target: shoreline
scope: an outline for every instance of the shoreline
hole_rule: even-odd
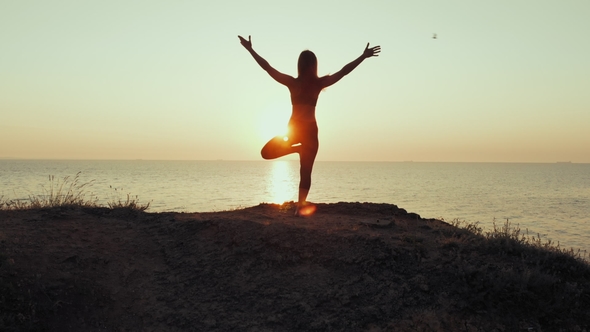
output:
[[[364,202],[394,203],[429,218],[437,218],[452,221],[480,222],[486,228],[491,228],[494,221],[502,223],[508,219],[522,228],[570,248],[590,250],[590,239],[584,235],[590,233],[590,220],[587,212],[590,208],[587,191],[589,183],[584,175],[590,171],[586,165],[546,165],[472,164],[418,163],[414,164],[394,163],[319,163],[314,169],[314,185],[309,198],[314,201],[323,202],[355,201]],[[54,175],[56,179],[73,178],[80,171],[80,184],[90,183],[83,189],[88,200],[98,199],[98,204],[105,205],[112,201],[125,200],[129,194],[132,199],[151,204],[149,212],[212,212],[251,206],[264,202],[282,202],[297,199],[298,162],[272,161],[261,161],[252,163],[226,162],[168,162],[164,161],[140,163],[130,162],[67,162],[17,162],[3,168],[8,174],[0,180],[0,206],[3,200],[36,198],[45,193],[46,188],[57,187],[61,182],[48,182],[48,174]]]

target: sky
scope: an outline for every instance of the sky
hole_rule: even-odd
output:
[[[272,137],[284,131],[291,111],[288,89],[269,77],[240,44],[237,35],[251,36],[254,49],[279,71],[296,77],[296,57],[306,48],[317,54],[319,75],[334,73],[363,53],[366,44],[382,46],[381,56],[367,59],[353,72],[321,93],[316,107],[320,144],[317,160],[344,161],[503,162],[545,162],[568,161],[590,164],[590,0],[408,1],[373,0],[361,1],[313,0],[291,1],[150,1],[20,1],[0,0],[0,158],[44,159],[261,160],[260,148]]]

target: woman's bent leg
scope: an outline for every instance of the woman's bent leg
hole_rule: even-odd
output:
[[[291,141],[285,140],[285,136],[276,136],[267,142],[261,151],[261,156],[265,159],[274,159],[296,152],[293,148]]]

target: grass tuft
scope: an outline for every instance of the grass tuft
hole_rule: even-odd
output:
[[[144,211],[148,209],[151,203],[144,204],[140,204],[137,194],[134,198],[131,198],[131,194],[127,193],[126,195],[126,199],[124,200],[121,199],[119,194],[120,192],[118,189],[111,186],[115,193],[119,197],[114,198],[107,202],[107,206],[112,209],[128,209],[140,211]]]
[[[52,175],[49,176],[49,187],[43,187],[42,193],[37,195],[29,195],[27,199],[5,199],[4,196],[0,196],[0,210],[17,210],[38,209],[62,207],[81,207],[88,208],[103,207],[98,202],[98,198],[92,193],[87,190],[94,184],[94,180],[86,182],[82,182],[80,178],[81,172],[78,172],[74,177],[66,176],[61,180],[56,178]],[[144,204],[140,204],[137,195],[133,199],[129,193],[125,199],[117,198],[113,199],[105,204],[112,209],[119,209],[123,208],[135,211],[144,211],[149,208],[150,203]],[[116,187],[114,192],[118,193]]]
[[[523,234],[518,226],[512,226],[508,220],[500,227],[497,227],[494,222],[494,230],[487,235],[490,240],[501,241],[499,242],[508,244],[511,243],[515,251],[520,251],[522,256],[525,256],[530,253],[532,249],[543,249],[548,255],[561,256],[569,256],[579,260],[589,260],[588,253],[579,249],[575,250],[572,248],[565,248],[561,246],[559,242],[554,242],[550,239],[543,240],[539,234],[531,236],[528,234],[528,230]]]

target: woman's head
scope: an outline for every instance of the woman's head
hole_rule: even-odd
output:
[[[314,53],[308,50],[301,51],[298,61],[298,76],[304,76],[311,75],[317,78],[317,59]]]

